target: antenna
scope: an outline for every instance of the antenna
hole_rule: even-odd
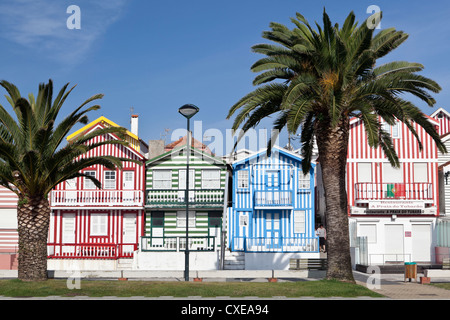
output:
[[[165,132],[160,134],[160,139],[163,140],[164,140],[164,145],[166,142],[166,138],[171,130],[170,128],[165,128],[164,131]]]

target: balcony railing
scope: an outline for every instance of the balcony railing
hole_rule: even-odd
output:
[[[392,200],[399,199],[406,200],[433,200],[433,191],[432,184],[428,183],[357,183],[355,186],[355,200]]]
[[[280,191],[254,191],[254,206],[267,207],[273,207],[292,206],[292,191]]]
[[[47,245],[48,251],[48,258],[57,259],[106,259],[129,258],[133,257],[133,253],[137,250],[137,244],[113,244],[103,243],[99,244],[93,243],[69,244],[64,244],[50,243]]]
[[[232,243],[232,249],[236,251],[253,252],[318,252],[319,248],[318,243],[318,237],[293,238],[293,237],[265,238],[239,237],[234,237],[231,239]]]
[[[155,205],[160,205],[185,206],[185,190],[158,189],[156,190],[147,190],[146,200],[146,204],[150,206]],[[224,189],[200,189],[198,190],[189,190],[189,205],[223,205],[224,197]]]
[[[69,191],[56,190],[51,192],[51,206],[112,206],[116,205],[131,206],[136,206],[143,205],[143,191],[127,190],[85,190],[81,191],[77,190]]]
[[[141,237],[141,251],[146,252],[177,252],[186,250],[186,237],[180,237]],[[207,236],[201,237],[195,236],[193,237],[189,236],[189,251],[215,251],[216,238],[211,236]]]

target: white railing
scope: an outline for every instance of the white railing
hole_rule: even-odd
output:
[[[186,237],[179,236],[181,237],[141,237],[141,245],[140,250],[144,252],[151,251],[168,251],[177,252],[186,250]],[[199,236],[189,236],[189,251],[214,251],[216,248],[216,238],[212,236],[207,236],[203,237]]]
[[[164,190],[158,189],[151,189],[147,190],[146,205],[184,205],[186,192],[185,190],[172,190],[168,189]],[[219,205],[223,205],[224,197],[224,189],[200,189],[198,190],[189,190],[189,203],[195,205],[212,205],[216,204]]]
[[[88,190],[80,191],[76,190],[72,191],[67,191],[57,190],[51,192],[51,205],[54,206],[88,206],[86,205],[99,206],[105,205],[110,206],[117,205],[130,206],[143,205],[143,191],[127,190]]]
[[[400,199],[405,200],[433,200],[433,193],[432,184],[428,183],[355,183],[355,200],[396,200]]]
[[[282,206],[292,206],[292,191],[276,191],[269,190],[267,191],[255,191],[254,196],[254,202],[255,206],[277,207]]]
[[[119,244],[97,243],[64,244],[50,243],[47,244],[48,258],[59,259],[106,259],[129,258],[133,257],[134,252],[137,250],[137,244]]]
[[[318,238],[316,237],[295,238],[291,237],[267,238],[259,238],[237,237],[233,237],[231,246],[233,250],[237,251],[254,252],[318,252],[319,248],[318,243]]]

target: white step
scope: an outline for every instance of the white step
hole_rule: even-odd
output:
[[[224,269],[227,270],[244,270],[245,268],[245,253],[241,252],[233,252],[227,251],[225,254],[224,265]]]

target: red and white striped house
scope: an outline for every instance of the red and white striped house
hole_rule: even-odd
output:
[[[416,124],[413,125],[422,143],[423,148],[419,149],[419,143],[404,123],[399,121],[393,126],[384,123],[384,129],[390,133],[400,162],[400,168],[393,168],[384,154],[381,147],[374,149],[370,148],[367,142],[367,138],[362,121],[356,118],[351,121],[349,143],[347,170],[347,187],[350,223],[354,242],[359,237],[365,237],[367,241],[362,253],[361,259],[366,261],[369,265],[380,263],[403,262],[430,262],[434,260],[434,252],[435,240],[433,234],[439,211],[438,154],[437,146],[425,130]],[[428,116],[430,122],[439,130],[439,122]]]
[[[393,126],[384,123],[384,129],[390,133],[400,162],[400,168],[392,168],[381,147],[374,149],[368,145],[363,121],[355,117],[350,124],[346,182],[347,188],[350,235],[351,246],[357,248],[354,259],[354,264],[371,265],[390,263],[414,262],[430,262],[434,260],[435,235],[433,233],[439,213],[438,152],[436,145],[430,136],[418,124],[413,124],[424,147],[420,150],[418,141],[404,124],[399,121]],[[321,186],[318,186],[318,214],[324,216],[325,208]],[[439,130],[439,122],[428,116],[430,122]]]
[[[437,241],[436,250],[436,258],[437,262],[442,262],[444,258],[450,258],[450,177],[450,153],[445,154],[438,151],[438,160],[439,168],[438,166],[439,188],[439,218],[437,223],[436,232]],[[450,114],[446,109],[440,108],[430,115],[439,122],[439,132],[441,140],[445,145],[449,153],[450,151]]]
[[[51,194],[50,200],[52,209],[48,244],[49,269],[55,270],[77,268],[76,270],[85,268],[93,270],[102,269],[116,269],[121,258],[132,258],[144,229],[144,202],[145,162],[148,146],[137,137],[137,116],[133,116],[131,132],[127,131],[127,140],[130,146],[116,145],[105,145],[88,152],[84,157],[111,155],[112,156],[128,158],[142,163],[142,166],[131,161],[124,161],[122,169],[111,170],[99,165],[93,166],[82,170],[85,174],[95,176],[102,184],[102,189],[97,189],[93,183],[88,179],[80,177],[60,184]],[[99,128],[118,125],[104,117],[100,117],[71,135],[67,138],[68,142]],[[96,138],[94,142],[98,142],[111,139],[119,139],[113,134],[106,134]]]

